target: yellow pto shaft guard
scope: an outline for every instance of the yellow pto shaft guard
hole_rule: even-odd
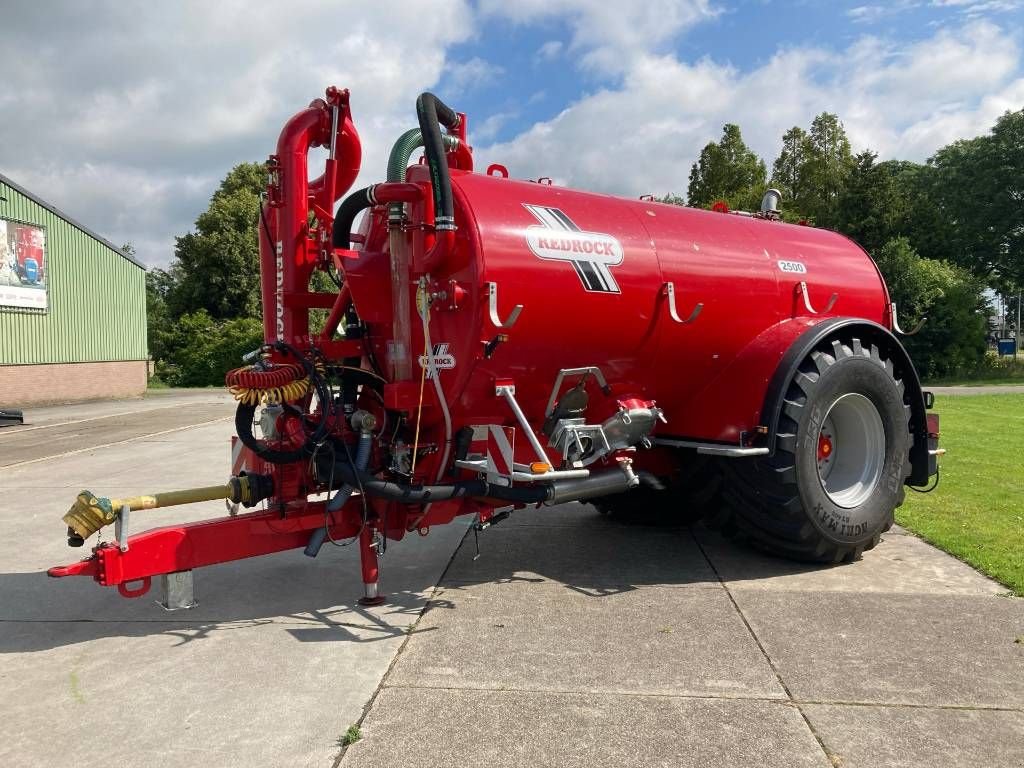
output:
[[[260,481],[264,477],[257,475],[244,475],[230,478],[227,484],[144,495],[121,499],[111,499],[97,496],[87,489],[79,493],[75,502],[62,519],[71,531],[84,540],[105,526],[114,522],[122,509],[126,506],[132,511],[167,507],[213,500],[227,499],[235,503],[251,505],[268,496]]]

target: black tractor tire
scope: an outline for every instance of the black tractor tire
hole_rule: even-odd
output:
[[[679,469],[670,476],[657,478],[664,488],[658,489],[645,485],[625,493],[600,498],[593,501],[594,506],[600,511],[622,522],[640,525],[665,526],[687,526],[696,523],[712,510],[720,506],[721,475],[712,459],[689,450],[681,452]]]
[[[877,345],[863,346],[859,338],[833,339],[807,355],[788,384],[776,435],[775,452],[771,456],[720,460],[725,477],[721,508],[709,521],[712,526],[772,553],[804,561],[839,563],[855,560],[878,543],[881,534],[892,526],[894,509],[904,501],[904,481],[910,473],[910,408],[892,363]]]

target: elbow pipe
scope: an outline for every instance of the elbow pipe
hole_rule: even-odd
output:
[[[450,177],[440,125],[444,125],[449,130],[457,129],[460,121],[459,116],[432,93],[425,92],[418,97],[416,104],[417,115],[433,186],[435,203],[435,229],[439,231],[454,230],[454,208]]]
[[[332,86],[328,88],[326,93],[329,104],[319,99],[312,103],[323,108],[322,122],[325,139],[320,143],[324,146],[330,146],[332,129],[331,108],[336,107],[339,111],[340,120],[337,129],[334,160],[323,174],[309,184],[311,191],[318,194],[331,186],[331,198],[324,207],[329,209],[337,199],[349,189],[359,173],[362,157],[361,142],[349,110],[349,93],[347,89],[339,90]],[[328,184],[328,171],[332,171],[332,185]]]
[[[354,461],[356,469],[360,472],[364,472],[369,461],[372,447],[372,432],[361,432]],[[315,559],[327,538],[328,532],[327,524],[314,530],[304,550],[304,555]],[[327,511],[332,512],[341,509],[349,499],[356,488],[348,483],[344,483],[327,505]]]
[[[397,183],[371,185],[354,192],[343,201],[337,212],[332,229],[332,244],[334,248],[349,249],[351,244],[351,231],[355,218],[361,211],[379,204],[414,202],[423,198],[423,190],[415,184]]]
[[[372,445],[372,432],[361,432],[354,461],[357,473],[364,473],[368,464]],[[336,511],[342,508],[354,490],[354,486],[346,482],[335,496],[328,504],[327,509],[331,511]]]
[[[349,249],[351,244],[351,229],[356,216],[362,211],[374,205],[373,190],[373,185],[358,190],[345,198],[337,211],[332,229],[332,246],[337,249]]]

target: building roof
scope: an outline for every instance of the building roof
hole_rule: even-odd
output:
[[[148,269],[145,265],[133,257],[127,254],[108,240],[49,203],[30,192],[2,174],[0,174],[0,182],[26,197],[109,248],[123,258],[144,270]]]

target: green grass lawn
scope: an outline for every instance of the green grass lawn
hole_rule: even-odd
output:
[[[924,495],[908,491],[906,502],[896,512],[897,522],[935,545],[978,568],[1009,587],[1018,595],[1024,596],[1024,394],[971,396],[936,396],[935,411],[941,415],[941,445],[949,452],[940,459],[941,482],[934,492]]]

